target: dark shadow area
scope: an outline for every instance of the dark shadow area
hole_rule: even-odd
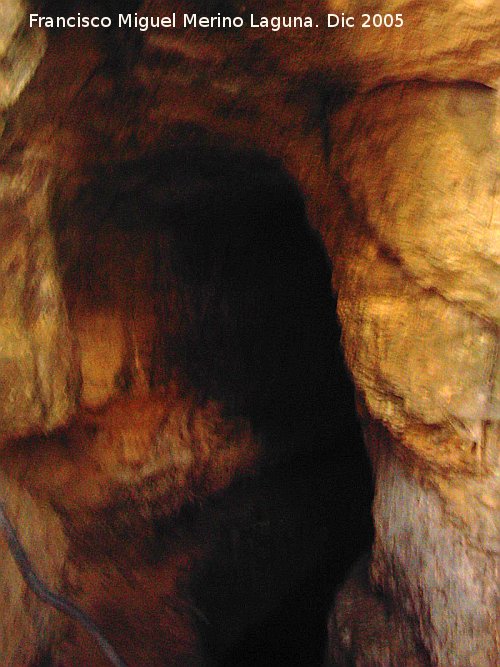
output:
[[[257,476],[245,479],[200,507],[190,507],[174,519],[155,519],[158,553],[169,553],[172,538],[191,530],[211,546],[191,585],[200,631],[213,661],[221,667],[260,665],[321,665],[326,633],[326,619],[333,592],[358,554],[371,542],[371,480],[354,405],[353,390],[342,360],[340,336],[330,284],[331,268],[319,236],[310,229],[299,189],[277,162],[263,156],[188,141],[147,159],[95,171],[70,206],[62,206],[58,218],[58,249],[70,314],[111,300],[133,280],[142,288],[145,296],[124,298],[117,307],[128,322],[138,318],[150,299],[147,334],[150,362],[141,364],[150,388],[174,382],[184,391],[195,394],[200,405],[211,399],[222,402],[229,417],[242,416],[249,420],[265,444],[266,460]],[[132,391],[135,382],[130,366],[116,380],[116,392]],[[115,276],[114,286],[104,293],[102,275]],[[81,306],[80,292],[88,290],[88,304]]]

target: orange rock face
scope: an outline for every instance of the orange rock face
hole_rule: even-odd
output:
[[[118,555],[126,533],[147,534],[151,512],[176,513],[185,503],[212,495],[255,467],[262,447],[248,421],[237,416],[243,403],[270,415],[286,407],[291,435],[311,416],[318,383],[308,379],[306,358],[327,367],[328,356],[316,356],[323,333],[302,337],[307,325],[290,329],[299,346],[288,348],[280,327],[288,311],[300,310],[306,324],[313,296],[301,287],[321,280],[313,269],[300,272],[301,255],[287,256],[283,247],[309,248],[310,239],[282,219],[283,199],[272,204],[280,233],[271,239],[272,261],[255,270],[266,228],[254,233],[261,212],[214,230],[204,216],[215,197],[202,170],[188,177],[194,144],[213,156],[206,169],[213,173],[227,150],[278,161],[301,190],[311,226],[319,231],[333,265],[346,360],[355,382],[376,483],[375,536],[371,580],[404,615],[425,660],[437,665],[498,665],[498,538],[500,376],[498,354],[500,240],[495,179],[498,159],[498,4],[492,0],[427,2],[378,0],[307,3],[299,0],[224,2],[221,10],[244,21],[242,30],[169,29],[53,32],[27,27],[27,5],[19,0],[3,0],[0,13],[0,468],[11,512],[29,552],[42,552],[37,564],[53,586],[75,591],[102,624],[129,600],[117,642],[145,627],[142,646],[123,640],[132,664],[159,661],[148,626],[170,619],[150,578],[154,570],[171,593],[182,558],[155,567],[125,549],[126,569],[136,557],[135,582],[122,574]],[[27,595],[7,553],[3,553],[0,652],[8,664],[26,665],[44,644],[66,634],[59,646],[61,664],[100,660],[78,634],[72,637]],[[274,301],[272,265],[281,265],[291,295],[270,320],[274,343],[263,356],[241,364],[240,343],[264,327],[260,306]],[[312,28],[267,30],[250,26],[251,16],[310,16]],[[172,641],[187,646],[180,665],[200,659],[190,614],[180,615]],[[139,17],[194,11],[191,2],[152,0],[134,5]],[[109,540],[109,554],[93,563],[82,557],[87,542]],[[368,650],[343,642],[344,658],[374,667]],[[187,226],[181,210],[188,198],[199,198],[198,229]],[[257,203],[275,189],[270,167],[252,191]],[[176,178],[155,185],[155,160],[167,153],[172,160],[161,167]],[[222,176],[233,187],[247,177],[235,160]],[[230,289],[236,275],[251,307],[239,309],[239,295]],[[160,224],[150,209],[166,209],[166,200],[177,202]],[[139,159],[144,170],[139,186],[127,169]],[[271,388],[279,372],[285,379],[280,400]],[[191,266],[180,281],[175,277],[174,262]],[[379,18],[399,16],[398,26],[376,25]],[[176,247],[171,231],[176,224],[186,232]],[[120,208],[109,196],[133,193]],[[188,264],[195,234],[199,255]],[[211,273],[214,256],[228,259]],[[225,279],[225,299],[213,297]],[[349,21],[328,21],[328,14],[353,18]],[[89,183],[94,200],[84,202]]]

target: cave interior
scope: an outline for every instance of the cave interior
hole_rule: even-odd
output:
[[[228,419],[244,418],[263,442],[264,454],[257,468],[215,495],[182,507],[175,516],[164,515],[160,498],[149,517],[145,540],[138,525],[131,534],[133,570],[154,562],[173,561],[163,576],[169,577],[179,551],[192,560],[189,593],[209,656],[219,665],[320,665],[325,651],[327,611],[334,591],[358,555],[368,548],[371,540],[371,480],[354,403],[352,384],[344,365],[331,282],[331,266],[320,238],[309,226],[300,189],[279,162],[258,153],[214,145],[213,139],[188,128],[160,153],[107,168],[93,169],[70,201],[55,199],[53,216],[58,260],[70,322],[79,346],[82,370],[80,408],[85,414],[104,416],[117,401],[125,405],[124,414],[156,393],[170,390],[192,396],[196,406],[217,400]],[[114,559],[128,537],[124,531],[114,545],[103,549],[102,559]],[[110,617],[120,612],[109,601],[105,614]],[[92,545],[99,539],[89,533],[84,539]]]

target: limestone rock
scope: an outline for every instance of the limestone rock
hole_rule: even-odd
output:
[[[390,598],[394,599],[419,626],[419,634],[430,656],[431,664],[446,667],[458,665],[477,665],[483,667],[494,667],[500,661],[499,648],[495,639],[498,628],[499,588],[497,575],[499,563],[498,488],[494,507],[484,506],[478,515],[493,515],[493,522],[480,522],[479,539],[471,537],[468,529],[454,521],[447,506],[433,489],[419,483],[411,471],[394,456],[390,439],[381,443],[375,465],[376,473],[376,494],[373,511],[376,531],[372,569],[373,582]],[[481,485],[483,494],[492,492],[497,485],[493,476],[485,478]],[[462,502],[475,504],[477,499],[466,494]],[[459,478],[454,483],[458,492],[463,486]]]
[[[0,7],[0,58],[4,57],[16,33],[25,17],[26,11],[26,5],[24,0],[4,0]]]
[[[7,549],[6,542],[2,539],[0,543],[0,623],[2,630],[0,637],[0,653],[4,664],[9,665],[29,664],[39,656],[38,650],[43,650],[60,630],[62,621],[61,614],[48,605],[40,601],[28,588],[21,576],[16,563]],[[2,490],[2,498],[6,503],[9,517],[28,556],[35,571],[50,590],[57,592],[61,590],[64,570],[68,547],[61,523],[53,510],[47,505],[36,500],[18,484],[7,478],[2,474],[0,478],[0,486]]]
[[[369,579],[369,557],[365,556],[356,563],[337,595],[329,618],[328,629],[328,649],[324,667],[331,667],[390,667],[394,665],[409,667],[428,667],[429,662],[424,649],[418,645],[411,623],[400,609],[389,604],[387,599],[372,590]]]
[[[500,75],[497,50],[500,37],[500,11],[496,0],[442,0],[439,4],[414,0],[322,0],[315,4],[303,0],[250,0],[244,3],[237,1],[224,3],[222,14],[242,16],[245,27],[231,31],[197,29],[172,31],[161,37],[181,59],[190,60],[202,57],[208,62],[227,60],[232,70],[263,72],[279,71],[292,80],[303,79],[308,82],[320,79],[328,92],[341,83],[351,90],[365,91],[393,81],[425,80],[432,81],[468,81],[494,86]],[[146,15],[169,14],[178,8],[178,4],[161,0],[148,0],[143,8]],[[284,18],[311,17],[312,27],[283,27]],[[270,21],[272,16],[282,22],[278,29],[255,27],[263,16]],[[354,27],[342,25],[342,17],[354,17]],[[211,15],[207,3],[200,15]],[[402,18],[403,25],[397,28],[398,16]],[[328,15],[336,15],[339,19],[331,18],[328,25]],[[390,27],[383,26],[384,18]],[[216,15],[218,7],[211,12]]]
[[[48,218],[49,192],[49,177],[42,166],[21,161],[0,173],[0,184],[2,203],[0,210],[0,233],[2,237],[0,256],[0,441],[34,431],[50,429],[66,421],[73,409],[79,383],[72,338],[70,334],[56,266],[54,246]]]
[[[31,79],[45,52],[46,46],[45,32],[36,28],[29,28],[26,22],[27,10],[25,2],[21,0],[4,0],[0,7],[0,110],[7,108],[13,104]]]
[[[493,90],[472,86],[438,86],[416,83],[392,85],[355,98],[332,118],[333,151],[331,165],[336,174],[343,214],[331,223],[328,246],[334,257],[334,283],[338,291],[346,358],[367,413],[363,427],[376,478],[376,496],[373,511],[376,534],[372,566],[373,584],[408,617],[412,633],[423,642],[431,664],[443,667],[498,664],[498,546],[500,493],[498,481],[500,398],[499,338],[500,294],[500,225],[496,203],[496,183],[498,107]],[[384,659],[378,649],[384,640],[379,628],[375,637],[369,637],[357,655],[369,665]],[[340,633],[337,616],[334,623],[332,649],[346,659],[358,649]],[[349,639],[366,626],[357,617],[350,619]],[[386,664],[408,664],[399,658],[397,642]]]
[[[355,78],[357,71],[363,88],[393,81],[425,79],[429,80],[454,81],[465,80],[493,84],[499,75],[498,48],[500,37],[500,9],[496,0],[444,0],[438,3],[414,0],[328,0],[326,4],[330,13],[356,16],[356,29],[342,30],[340,52],[346,54]],[[400,15],[404,24],[401,28],[391,27],[376,27],[380,20],[376,18],[377,13],[390,24],[396,25],[396,16]],[[363,18],[363,14],[368,15],[371,19]]]
[[[343,112],[346,126],[339,138],[337,162],[342,154],[340,170],[359,220],[363,220],[385,254],[401,263],[403,269],[424,288],[436,290],[448,301],[461,303],[466,309],[500,325],[500,213],[497,188],[498,142],[495,127],[499,112],[495,92],[477,87],[439,87],[422,84],[410,84],[390,87],[359,99]]]
[[[338,223],[334,263],[335,283],[339,293],[339,313],[344,326],[343,342],[348,363],[371,413],[416,448],[429,461],[440,458],[439,450],[445,451],[442,462],[458,459],[473,470],[475,445],[486,447],[482,424],[500,418],[500,389],[498,359],[498,326],[500,315],[500,220],[495,215],[495,176],[494,127],[496,108],[494,94],[483,89],[456,89],[414,84],[380,90],[350,104],[333,120],[337,135],[334,157],[347,198],[348,225],[344,230]],[[440,426],[441,432],[415,433],[415,425]],[[455,111],[463,107],[471,112],[463,115]]]
[[[496,573],[499,564],[498,525],[499,494],[494,475],[478,480],[472,485],[459,479],[441,480],[449,486],[446,501],[427,482],[421,483],[399,456],[398,445],[381,426],[371,422],[367,431],[376,480],[376,496],[373,508],[376,536],[371,566],[365,558],[356,565],[337,595],[329,619],[329,645],[326,665],[392,666],[397,665],[480,665],[486,667],[498,664],[498,646],[495,641],[498,618],[499,589]]]
[[[496,0],[421,2],[414,0],[324,0],[313,7],[303,0],[272,0],[265,2],[231,3],[235,12],[288,16],[311,15],[319,28],[301,29],[147,33],[140,51],[121,36],[112,47],[99,43],[92,32],[58,34],[40,75],[16,105],[12,141],[25,145],[53,136],[57,154],[50,165],[19,163],[5,155],[0,176],[0,439],[63,425],[74,408],[79,383],[49,224],[50,174],[54,167],[77,171],[103,159],[120,161],[164,147],[183,128],[195,126],[279,157],[301,185],[334,264],[346,357],[364,406],[390,431],[384,440],[365,427],[378,485],[374,511],[377,535],[371,575],[387,599],[374,601],[366,581],[348,592],[365,599],[375,615],[390,612],[389,599],[411,620],[408,637],[394,623],[395,653],[413,654],[412,636],[423,641],[433,663],[445,667],[458,664],[489,666],[499,663],[495,638],[498,492],[497,478],[500,406],[499,335],[500,315],[499,224],[494,212],[497,116],[495,92],[479,84],[494,85],[500,74],[497,53],[500,25]],[[163,431],[145,432],[153,426],[133,404],[137,432],[132,428],[129,410],[108,415],[110,421],[94,431],[81,424],[62,448],[56,433],[33,444],[33,469],[45,461],[47,485],[60,498],[72,495],[76,516],[94,523],[96,504],[82,516],[82,499],[95,488],[106,511],[118,476],[125,502],[130,486],[144,504],[167,489],[170,479],[148,487],[147,472],[167,463],[180,487],[195,474],[205,495],[223,487],[240,467],[252,469],[258,452],[248,436],[246,448],[224,450],[215,436],[201,453],[199,467],[193,467],[189,441],[172,439],[172,433],[185,433],[186,411],[173,412]],[[9,0],[0,9],[0,109],[11,106],[32,76],[44,50],[44,36],[22,28],[24,4]],[[109,399],[124,356],[119,325],[113,334],[118,362],[103,374],[83,378],[96,389],[95,406]],[[403,28],[361,28],[362,13],[403,14]],[[88,453],[88,470],[83,476],[61,460],[43,457],[49,447],[69,458],[80,448]],[[108,349],[96,350],[85,317],[74,317],[84,354],[91,348],[100,364]],[[327,13],[356,14],[356,28],[327,28]],[[330,175],[345,196],[344,218],[329,200]],[[152,14],[177,10],[178,3],[150,1],[142,9]],[[124,52],[134,65],[113,80],[114,68],[99,65],[120,62]],[[390,660],[371,635],[367,655]],[[171,496],[174,510],[186,499],[180,492]]]
[[[343,323],[343,344],[348,364],[371,412],[399,433],[408,430],[414,420],[427,425],[445,424],[467,441],[475,441],[481,421],[497,418],[500,396],[491,383],[492,374],[497,372],[495,358],[498,339],[495,329],[479,318],[440,297],[436,292],[422,289],[410,281],[397,263],[384,256],[377,244],[363,235],[351,230],[344,235],[344,260],[338,262],[336,269],[339,294],[339,314]]]

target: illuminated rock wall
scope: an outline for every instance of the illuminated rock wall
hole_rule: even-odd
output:
[[[22,30],[24,4],[10,0],[0,7],[0,104],[2,108],[1,219],[0,435],[2,439],[65,424],[78,396],[80,371],[60,287],[49,221],[51,199],[63,174],[67,177],[63,196],[69,200],[92,164],[143,156],[195,125],[243,147],[258,148],[280,159],[305,193],[311,223],[320,231],[333,263],[346,360],[355,382],[376,484],[374,512],[376,538],[370,568],[372,582],[398,610],[398,623],[409,624],[422,664],[492,666],[498,664],[498,464],[500,385],[498,354],[500,309],[500,231],[497,205],[498,81],[499,12],[496,2],[320,2],[311,9],[310,3],[275,0],[266,4],[267,15],[310,13],[321,28],[313,31],[147,32],[142,46],[122,35],[110,49],[122,67],[110,68],[107,50],[90,32],[50,34],[48,51],[30,85],[22,92],[43,56],[46,38],[42,32]],[[330,619],[332,656],[347,661],[357,654],[363,665],[405,664],[374,644],[367,654],[363,630],[353,635],[341,624],[359,622],[364,609],[345,615],[341,603]],[[362,13],[403,13],[404,29],[362,29]],[[358,16],[355,29],[327,30],[327,12]],[[172,13],[173,3],[144,2],[145,14]],[[254,2],[234,4],[234,12],[251,12]]]

